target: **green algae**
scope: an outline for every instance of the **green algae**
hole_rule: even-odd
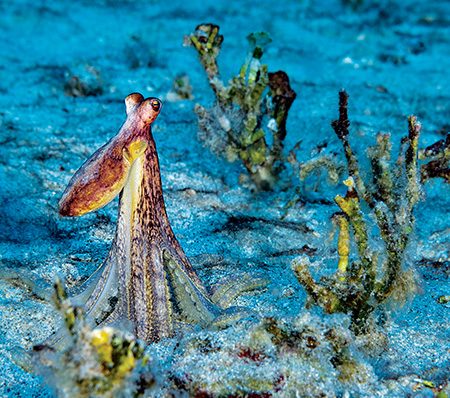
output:
[[[265,47],[272,41],[266,32],[253,33],[248,36],[249,50],[247,57],[238,74],[226,85],[221,79],[217,60],[224,38],[219,32],[219,26],[212,24],[200,24],[192,34],[186,37],[185,44],[195,47],[201,63],[207,75],[209,83],[216,97],[216,104],[210,110],[198,104],[195,108],[199,121],[200,132],[199,137],[212,151],[226,157],[231,161],[240,159],[258,190],[269,190],[273,188],[283,167],[283,151],[286,134],[286,122],[290,108],[297,95],[291,88],[288,75],[282,71],[272,73],[268,71],[268,66],[261,62]]]
[[[342,145],[347,162],[349,177],[344,183],[347,187],[346,196],[336,195],[335,201],[341,211],[337,216],[345,221],[340,223],[340,232],[338,242],[339,263],[337,273],[332,278],[323,278],[319,283],[315,282],[309,271],[309,263],[304,258],[293,262],[293,269],[299,281],[305,288],[312,301],[329,313],[340,312],[349,313],[351,317],[351,329],[357,334],[368,333],[372,324],[370,319],[373,312],[389,299],[397,298],[403,302],[409,294],[415,291],[415,280],[413,272],[402,270],[405,259],[405,252],[414,228],[414,210],[421,197],[420,174],[418,163],[418,142],[421,126],[414,115],[408,118],[408,136],[403,139],[403,150],[394,166],[390,159],[391,146],[389,135],[378,134],[376,145],[369,149],[368,155],[371,161],[372,171],[372,182],[363,179],[358,160],[349,142],[349,122],[347,110],[348,94],[342,90],[339,94],[339,119],[332,122],[332,126]],[[379,235],[384,244],[384,251],[379,251],[369,233],[371,226],[367,220],[366,207],[374,218],[379,231]],[[359,260],[349,261],[350,247],[350,237],[348,233],[348,224],[351,228]]]
[[[63,342],[53,346],[43,344],[35,346],[33,354],[35,371],[44,376],[59,397],[75,397],[80,398],[97,397],[101,398],[124,397],[139,397],[156,385],[156,380],[149,362],[149,357],[144,354],[145,346],[130,334],[111,327],[91,328],[86,320],[82,309],[71,304],[62,283],[57,279],[54,288],[55,292],[54,297],[55,306],[62,315],[65,327]]]

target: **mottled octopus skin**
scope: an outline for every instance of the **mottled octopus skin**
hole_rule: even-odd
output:
[[[78,216],[102,207],[112,200],[116,195],[120,195],[118,220],[115,238],[106,261],[88,281],[83,292],[74,298],[75,303],[84,305],[88,317],[95,325],[121,323],[128,323],[137,337],[148,342],[156,341],[172,334],[175,317],[205,326],[227,315],[233,316],[233,307],[225,310],[211,300],[174,235],[167,216],[163,196],[158,157],[150,126],[160,112],[161,104],[157,98],[144,99],[141,94],[131,94],[126,99],[127,119],[117,135],[104,146],[94,153],[74,175],[60,201],[60,214],[64,216]]]

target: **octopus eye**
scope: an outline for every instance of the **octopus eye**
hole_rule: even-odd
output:
[[[159,100],[155,99],[151,101],[151,105],[152,109],[156,112],[160,110],[161,104]]]

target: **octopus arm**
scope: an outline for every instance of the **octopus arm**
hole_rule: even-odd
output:
[[[113,200],[122,190],[127,182],[130,171],[133,164],[145,151],[147,144],[145,140],[137,140],[130,143],[123,143],[113,139],[94,153],[80,168],[72,178],[59,203],[59,211],[62,216],[80,216],[99,209],[103,207]]]

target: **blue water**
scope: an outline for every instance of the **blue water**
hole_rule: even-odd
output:
[[[71,175],[93,151],[114,135],[125,118],[123,100],[131,91],[161,98],[165,105],[153,131],[159,151],[168,212],[176,235],[208,286],[243,271],[268,277],[271,282],[267,291],[240,299],[240,304],[248,305],[261,315],[291,318],[304,313],[305,294],[291,273],[289,251],[307,245],[317,248],[325,266],[318,273],[334,270],[336,259],[332,241],[326,241],[331,229],[329,216],[338,209],[332,205],[309,204],[290,210],[287,220],[307,223],[316,233],[306,234],[262,222],[233,232],[221,230],[230,215],[236,214],[277,220],[284,212],[283,206],[294,194],[296,179],[288,190],[255,196],[238,182],[245,170],[237,163],[230,164],[208,152],[198,141],[194,103],[211,104],[214,99],[193,48],[183,48],[183,37],[204,21],[218,24],[225,38],[219,63],[225,81],[237,73],[247,53],[247,33],[266,30],[273,40],[263,58],[272,72],[281,69],[288,73],[297,98],[290,112],[286,149],[301,141],[299,160],[306,160],[312,157],[317,144],[326,143],[330,152],[341,153],[329,122],[337,117],[337,92],[344,87],[350,95],[351,140],[361,158],[378,131],[391,132],[394,148],[407,131],[406,116],[416,114],[423,125],[420,148],[442,139],[450,127],[450,3],[446,1],[365,1],[356,10],[340,1],[187,1],[14,1],[0,1],[0,266],[4,277],[0,279],[0,397],[40,397],[52,394],[43,380],[20,369],[10,358],[18,346],[27,349],[51,333],[58,318],[49,302],[40,298],[40,292],[48,292],[55,275],[63,276],[70,288],[80,285],[103,261],[113,236],[116,204],[79,219],[59,219],[56,204]],[[420,292],[404,309],[392,308],[386,328],[390,345],[382,352],[362,359],[371,369],[372,386],[381,386],[366,392],[366,396],[433,396],[433,392],[420,384],[414,393],[415,379],[433,380],[436,385],[447,385],[450,373],[450,307],[435,302],[440,295],[449,295],[449,186],[438,180],[430,182],[424,189],[425,200],[417,207],[417,229],[406,261],[420,277]],[[65,95],[64,84],[76,74],[103,88],[100,95],[75,98]],[[194,100],[171,102],[165,100],[176,75],[187,74],[193,87]],[[344,193],[342,186],[328,186],[324,180],[317,195],[331,201],[336,193]],[[326,390],[330,396],[341,388],[331,380]],[[194,196],[186,194],[187,187],[198,192]],[[171,363],[161,362],[162,369],[170,369]],[[364,395],[364,391],[354,389],[353,396]],[[282,293],[287,289],[293,290],[293,296]],[[85,68],[95,68],[94,75]]]

